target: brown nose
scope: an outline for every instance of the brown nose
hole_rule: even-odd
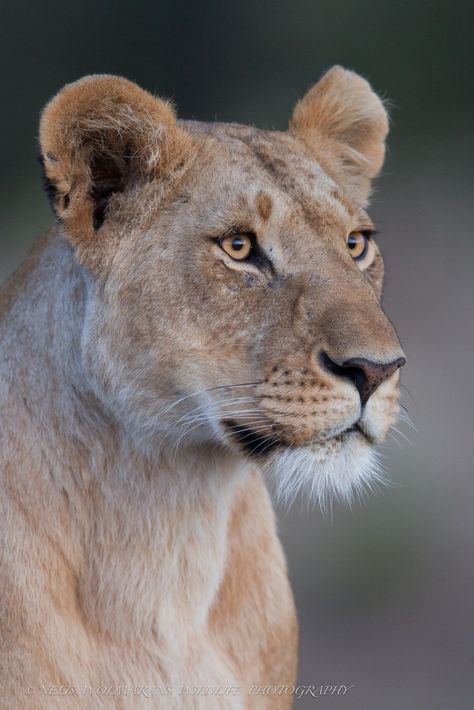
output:
[[[326,370],[337,376],[350,380],[355,386],[359,392],[362,405],[364,405],[375,390],[399,368],[405,364],[406,359],[402,356],[388,363],[377,363],[364,358],[350,358],[339,364],[330,358],[324,351],[321,355],[321,361]]]

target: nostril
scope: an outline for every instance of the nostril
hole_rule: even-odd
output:
[[[366,396],[367,384],[367,376],[365,371],[360,365],[359,359],[350,359],[339,364],[330,358],[324,351],[321,355],[321,361],[326,370],[330,372],[334,375],[348,380],[352,382],[360,393],[361,399]]]
[[[403,356],[389,362],[384,363],[376,362],[363,358],[350,358],[339,364],[332,359],[323,351],[320,356],[321,363],[326,370],[337,376],[342,377],[351,381],[359,392],[362,404],[365,404],[376,389],[398,369],[404,365],[406,361]]]
[[[319,358],[323,368],[337,376],[344,377],[348,377],[349,375],[345,369],[344,364],[340,365],[329,357],[326,352],[321,352]]]

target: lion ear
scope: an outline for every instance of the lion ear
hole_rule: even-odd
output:
[[[371,180],[376,176],[382,167],[385,151],[385,141],[388,131],[388,117],[382,101],[373,91],[367,81],[354,72],[335,66],[326,73],[296,105],[289,127],[290,133],[303,139],[317,156],[332,163],[335,177],[347,193],[360,203],[365,204],[369,198]]]
[[[178,128],[172,106],[153,96],[126,79],[107,75],[92,75],[64,87],[45,107],[40,122],[41,161],[43,165],[47,190],[58,218],[63,222],[66,233],[74,242],[82,242],[95,234],[107,217],[107,205],[114,194],[122,192],[139,180],[148,180],[165,175],[183,163],[189,148],[190,136]]]

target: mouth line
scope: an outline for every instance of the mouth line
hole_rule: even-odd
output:
[[[291,444],[288,444],[280,439],[276,434],[261,434],[244,425],[239,424],[238,422],[232,419],[226,419],[221,422],[233,439],[246,454],[254,458],[259,458],[272,452],[277,448],[293,448]],[[355,423],[341,432],[321,441],[321,445],[330,442],[341,442],[348,438],[353,434],[361,436],[371,447],[375,443],[361,427],[359,423]],[[314,446],[314,441],[307,444],[309,446]]]
[[[356,433],[362,436],[371,446],[375,445],[375,442],[364,429],[360,426],[357,421],[355,424],[349,427],[342,432],[339,436],[343,436],[347,434]]]
[[[334,443],[341,442],[349,438],[353,434],[358,434],[362,436],[367,439],[365,432],[364,433],[356,423],[339,432],[309,443],[308,445],[311,446],[317,444],[323,445],[327,443]]]
[[[271,452],[276,448],[285,444],[275,435],[262,435],[243,425],[239,424],[234,420],[230,419],[225,419],[222,423],[243,451],[251,457],[258,458]]]

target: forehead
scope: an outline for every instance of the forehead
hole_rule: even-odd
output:
[[[365,214],[360,209],[349,201],[329,173],[328,167],[313,157],[302,143],[288,134],[274,131],[263,131],[250,127],[234,124],[184,122],[182,126],[201,139],[203,159],[198,162],[198,171],[206,176],[205,185],[210,200],[214,194],[219,202],[218,213],[225,213],[225,207],[258,217],[263,220],[306,224],[319,231],[325,231],[332,226],[344,224]]]

